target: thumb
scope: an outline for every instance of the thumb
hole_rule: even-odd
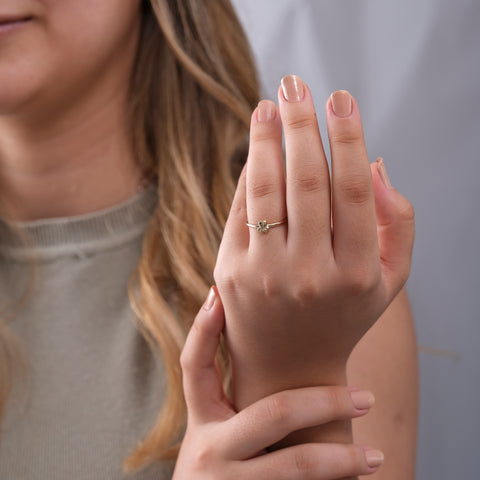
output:
[[[216,287],[212,287],[204,304],[197,314],[187,338],[180,359],[183,375],[183,383],[185,398],[189,413],[189,417],[204,422],[219,418],[219,408],[223,403],[227,410],[232,410],[224,392],[220,376],[215,363],[215,357],[220,341],[220,336],[225,323],[223,306],[220,300]]]
[[[414,209],[409,200],[400,194],[391,184],[382,158],[378,158],[371,166],[376,206],[377,232],[383,274],[389,296],[393,298],[404,285],[409,275],[415,232],[414,215]]]

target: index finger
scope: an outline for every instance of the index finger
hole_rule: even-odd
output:
[[[369,392],[356,390],[341,386],[331,386],[327,387],[307,387],[277,392],[250,405],[228,420],[230,431],[234,433],[224,440],[222,449],[232,458],[239,459],[249,458],[256,453],[282,440],[290,433],[306,428],[325,424],[337,420],[349,419],[361,416],[367,413],[374,403],[374,396]],[[249,434],[244,433],[247,425]]]

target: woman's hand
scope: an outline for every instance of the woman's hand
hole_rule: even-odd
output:
[[[335,92],[327,102],[326,111],[332,161],[332,177],[331,181],[309,89],[297,76],[284,77],[278,96],[279,108],[271,101],[262,101],[252,115],[249,155],[246,168],[241,176],[220,249],[215,272],[215,279],[225,308],[227,341],[233,364],[235,405],[240,408],[270,393],[297,386],[342,384],[345,380],[345,365],[354,346],[379,317],[405,283],[409,273],[414,234],[414,213],[410,202],[390,186],[382,160],[369,165],[358,106],[347,91]],[[288,218],[288,223],[275,226],[265,233],[246,226],[263,220],[272,223]],[[282,158],[282,123],[285,135],[286,170]]]
[[[188,424],[173,476],[173,480],[251,480],[274,479],[278,480],[335,479],[374,473],[382,462],[383,456],[381,452],[368,448],[354,445],[322,444],[310,443],[266,453],[266,448],[284,437],[291,431],[340,419],[349,419],[366,414],[373,403],[373,395],[368,392],[349,389],[345,387],[313,387],[281,392],[256,402],[237,414],[224,393],[219,375],[214,360],[224,322],[223,306],[212,288],[208,299],[196,318],[188,337],[181,359],[185,396],[188,409]]]

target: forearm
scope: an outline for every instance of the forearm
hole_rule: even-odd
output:
[[[365,418],[353,420],[353,434],[356,443],[374,445],[385,453],[385,462],[379,472],[367,478],[378,480],[411,480],[415,478],[415,463],[417,432],[418,400],[418,378],[417,347],[414,324],[406,292],[404,288],[375,325],[358,344],[351,356],[347,366],[348,381],[350,385],[357,385],[374,392],[377,404]]]

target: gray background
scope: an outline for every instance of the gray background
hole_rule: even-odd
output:
[[[421,391],[417,480],[450,480],[454,478],[480,479],[479,407],[480,403],[480,354],[478,346],[480,335],[479,247],[480,105],[480,2],[472,0],[405,0],[401,2],[377,0],[233,0],[250,38],[262,79],[264,96],[276,100],[276,90],[283,75],[294,72],[308,83],[314,95],[323,136],[326,141],[324,106],[331,91],[347,88],[358,101],[362,115],[370,162],[383,155],[392,184],[413,202],[416,210],[416,238],[413,266],[408,288],[416,321],[420,352]]]

